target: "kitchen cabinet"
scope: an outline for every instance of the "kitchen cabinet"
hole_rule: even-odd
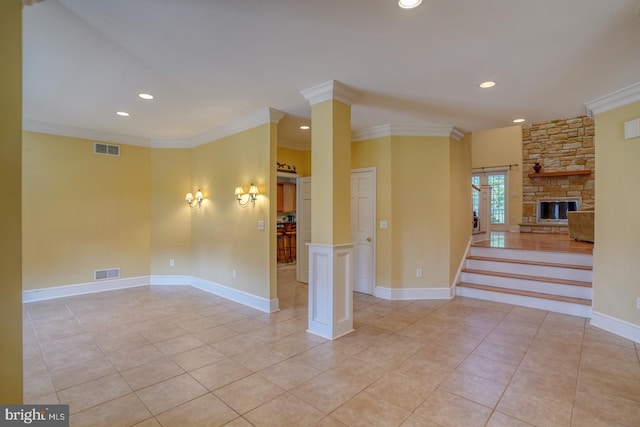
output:
[[[283,212],[287,213],[296,211],[296,185],[293,183],[277,183],[277,212]]]

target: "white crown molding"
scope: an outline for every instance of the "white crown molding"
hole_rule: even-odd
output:
[[[233,120],[223,125],[210,130],[194,137],[190,139],[190,147],[194,147],[208,143],[267,123],[277,123],[284,117],[285,113],[272,108],[264,108],[244,117]]]
[[[56,135],[115,143],[147,147],[150,147],[150,141],[145,138],[135,137],[100,131],[81,128],[63,125],[44,122],[26,119],[23,119],[22,130]]]
[[[192,148],[192,143],[188,140],[150,140],[150,148],[173,149],[188,148]]]
[[[303,96],[310,104],[311,106],[333,99],[348,105],[352,105],[355,100],[359,98],[359,93],[351,88],[336,80],[332,80],[304,90],[300,92]]]
[[[640,101],[640,82],[634,84],[601,97],[585,103],[586,115],[592,119],[597,115],[634,102]]]
[[[396,125],[386,124],[352,132],[352,141],[358,141],[376,138],[395,136],[425,136],[448,137],[452,137],[452,133],[455,128],[448,126],[414,125]]]
[[[300,142],[282,138],[278,138],[277,146],[280,147],[300,151],[307,151],[311,150],[311,142]]]
[[[24,6],[29,6],[43,1],[45,0],[22,0],[23,7]]]

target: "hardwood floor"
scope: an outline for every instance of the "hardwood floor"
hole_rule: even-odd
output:
[[[474,243],[473,246],[484,247],[492,247],[527,250],[565,252],[593,254],[593,243],[572,240],[567,234],[555,234],[521,233],[499,232],[495,231],[490,233],[490,239]]]

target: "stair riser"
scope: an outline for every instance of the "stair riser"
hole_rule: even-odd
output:
[[[467,259],[466,262],[466,268],[491,272],[496,272],[534,276],[587,282],[592,282],[592,270],[586,270],[549,266],[522,264],[507,262]]]
[[[480,274],[462,272],[461,277],[461,281],[466,283],[499,287],[507,289],[512,289],[570,297],[584,299],[592,299],[593,292],[591,287],[587,287],[558,284],[531,280],[527,280]]]
[[[503,293],[483,290],[460,287],[456,287],[456,295],[466,297],[509,304],[522,306],[560,313],[573,315],[583,317],[590,318],[592,309],[588,306],[564,302]]]
[[[473,256],[487,257],[538,262],[547,263],[566,264],[584,266],[593,266],[593,256],[589,254],[566,253],[560,252],[549,252],[506,249],[497,248],[477,247],[470,247],[470,255]]]

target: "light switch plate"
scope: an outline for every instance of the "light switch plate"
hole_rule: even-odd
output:
[[[388,222],[386,220],[382,220],[381,222],[380,220],[380,229],[387,229],[388,227]]]
[[[265,227],[265,223],[264,220],[259,220],[258,223],[258,230],[260,231],[264,231]]]

